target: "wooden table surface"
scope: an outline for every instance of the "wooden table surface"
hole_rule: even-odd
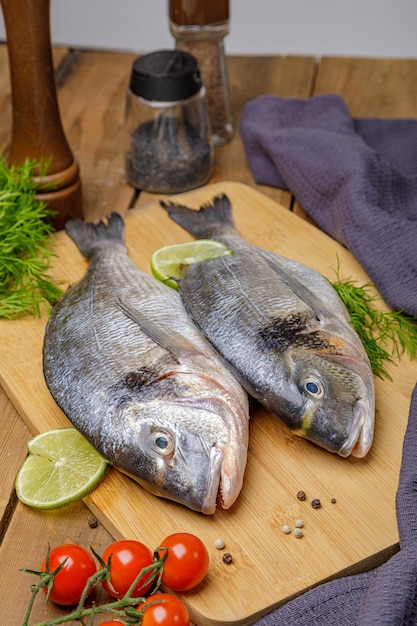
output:
[[[302,215],[303,211],[288,192],[255,184],[247,164],[238,128],[243,107],[247,101],[261,94],[272,93],[285,97],[304,97],[333,92],[343,96],[353,116],[417,117],[415,86],[417,82],[417,60],[388,60],[383,59],[293,57],[229,57],[228,62],[232,106],[236,130],[232,142],[216,149],[215,168],[210,183],[226,180],[247,183],[288,208]],[[114,210],[123,213],[131,207],[145,204],[156,197],[144,192],[138,194],[125,182],[121,144],[126,86],[135,54],[55,49],[54,53],[60,110],[68,140],[80,165],[83,188],[84,210],[86,217],[94,220]],[[35,569],[39,567],[48,543],[53,546],[63,542],[73,542],[92,547],[100,554],[113,538],[101,525],[92,529],[89,524],[92,515],[82,501],[55,512],[42,512],[29,509],[17,501],[14,489],[15,475],[26,455],[26,444],[32,435],[0,388],[0,543],[1,584],[0,589],[0,613],[5,626],[19,626],[22,622],[34,578],[19,571],[24,567]],[[0,149],[4,153],[10,140],[11,124],[11,104],[6,46],[0,44]],[[32,624],[64,614],[58,607],[50,607],[45,617],[43,601],[39,599],[32,614]]]

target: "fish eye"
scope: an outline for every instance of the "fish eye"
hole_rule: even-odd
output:
[[[175,447],[175,443],[174,438],[170,432],[163,430],[157,430],[152,433],[152,444],[155,451],[164,456],[172,453]]]
[[[313,398],[318,399],[324,396],[324,389],[322,383],[316,377],[311,376],[304,379],[302,383],[302,388],[307,394]]]

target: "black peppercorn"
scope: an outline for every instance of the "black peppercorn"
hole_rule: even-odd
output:
[[[231,564],[233,560],[232,555],[229,553],[225,553],[222,558],[224,563],[227,564]]]
[[[315,509],[317,509],[321,507],[321,503],[319,499],[313,499],[311,503],[311,506]]]
[[[306,498],[306,494],[303,490],[297,492],[297,498],[302,501],[304,501]]]
[[[88,520],[88,524],[91,529],[96,528],[98,525],[98,520],[94,517],[93,517]]]

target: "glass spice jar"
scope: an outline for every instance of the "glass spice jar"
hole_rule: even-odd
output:
[[[189,52],[197,59],[200,69],[203,83],[206,87],[209,114],[214,145],[224,144],[231,139],[233,132],[233,124],[231,112],[227,71],[224,47],[224,37],[229,33],[229,0],[169,0],[169,10],[170,30],[175,39],[177,48]]]
[[[192,55],[180,50],[160,50],[139,57],[133,63],[130,83],[127,94],[125,122],[126,134],[125,167],[127,179],[137,189],[158,193],[176,193],[197,187],[205,183],[211,175],[213,164],[213,146],[204,87],[201,78],[197,61]]]

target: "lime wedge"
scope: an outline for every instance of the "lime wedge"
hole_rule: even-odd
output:
[[[36,436],[28,442],[29,453],[18,472],[15,483],[16,493],[19,499],[24,503],[37,509],[56,509],[67,505],[86,496],[99,484],[105,474],[108,463],[75,428],[69,427],[47,431]]]
[[[181,244],[175,244],[162,247],[156,250],[151,257],[151,269],[154,276],[158,279],[174,289],[178,289],[178,281],[180,280],[182,271],[185,266],[198,262],[213,259],[220,256],[230,255],[233,252],[222,243],[212,240],[202,239]]]

